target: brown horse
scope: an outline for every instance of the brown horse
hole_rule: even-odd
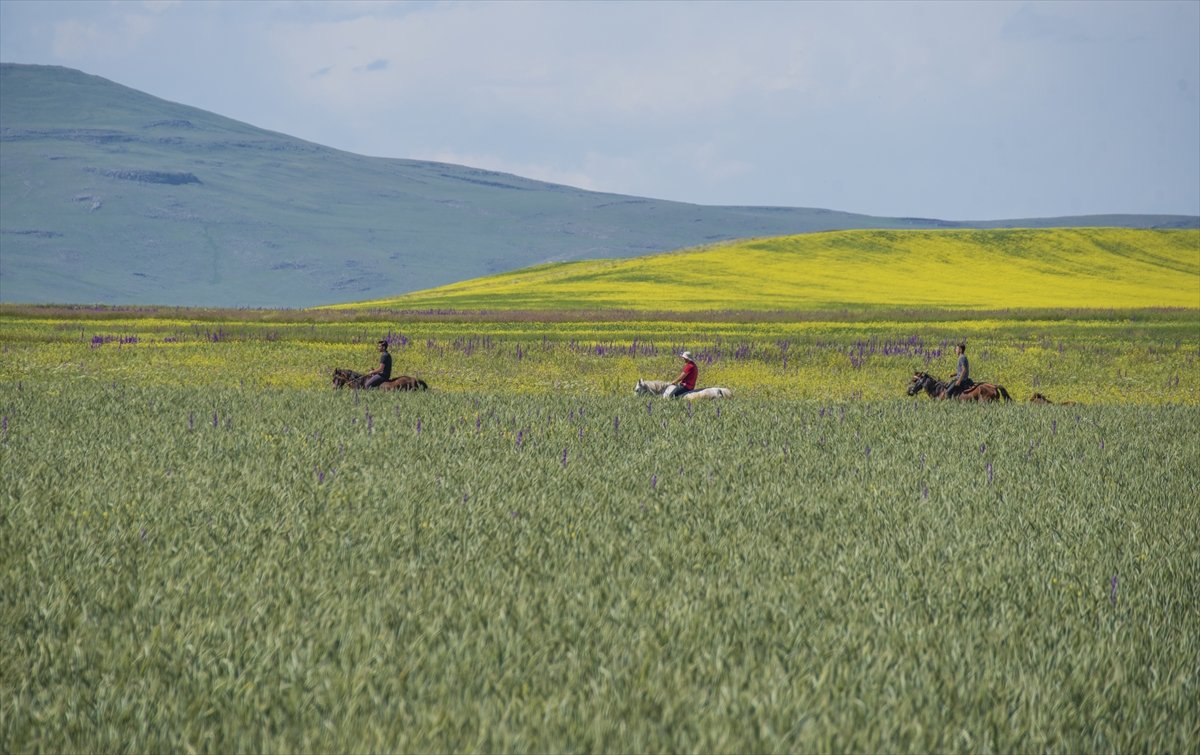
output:
[[[975,383],[970,387],[958,394],[954,398],[961,401],[1012,401],[1011,397],[1003,386],[989,383]],[[949,385],[924,372],[915,372],[907,390],[909,397],[923,391],[933,398],[945,399],[945,392]]]
[[[379,385],[381,390],[390,391],[405,391],[428,390],[428,385],[422,380],[406,375],[402,375],[384,382]]]
[[[351,370],[339,368],[333,369],[332,383],[334,388],[350,387],[356,389],[362,389],[367,375]],[[376,386],[382,390],[398,390],[403,391],[428,390],[428,385],[422,380],[405,375],[400,375]]]

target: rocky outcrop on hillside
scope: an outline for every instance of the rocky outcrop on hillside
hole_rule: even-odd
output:
[[[176,172],[126,169],[128,170],[105,170],[99,172],[103,175],[115,179],[149,183],[177,185],[202,183],[195,175],[189,172]]]

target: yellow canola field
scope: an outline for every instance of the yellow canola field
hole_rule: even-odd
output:
[[[742,241],[640,258],[551,264],[445,286],[391,299],[340,305],[355,308],[494,310],[607,309],[655,311],[768,310],[817,310],[847,307],[909,307],[978,310],[1041,308],[1119,308],[1167,307],[1200,308],[1200,230],[1148,230],[1105,228],[909,231],[844,231]]]

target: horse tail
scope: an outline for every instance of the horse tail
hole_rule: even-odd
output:
[[[997,385],[997,389],[1005,402],[1011,402],[1012,400],[1010,396],[1006,390],[1003,386]]]
[[[417,379],[416,382],[417,385],[421,390],[426,391],[428,390],[428,386],[426,382],[420,379]]]

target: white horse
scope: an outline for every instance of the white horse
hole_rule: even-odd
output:
[[[668,391],[673,391],[674,387],[669,381],[643,380],[639,379],[634,390],[635,395],[643,395],[650,394],[657,395],[667,398]],[[691,401],[701,399],[732,398],[734,393],[729,389],[722,387],[711,387],[694,391],[684,394],[681,398]]]

